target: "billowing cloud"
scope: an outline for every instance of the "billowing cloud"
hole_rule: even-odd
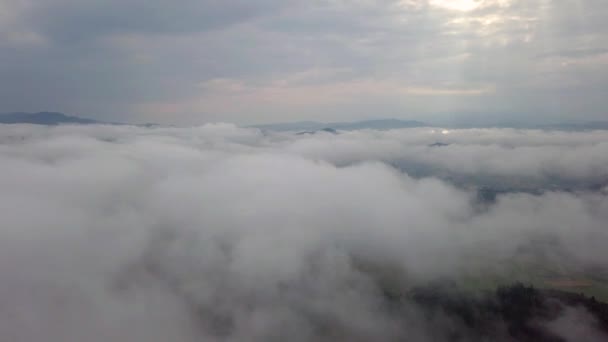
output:
[[[505,129],[484,129],[450,130],[430,128],[408,130],[406,135],[403,131],[362,131],[346,132],[338,137],[330,135],[300,139],[286,146],[289,150],[309,157],[327,160],[338,165],[347,165],[368,160],[379,160],[411,172],[418,168],[430,169],[426,173],[437,176],[443,174],[453,177],[457,175],[475,178],[490,177],[509,182],[514,179],[522,184],[537,188],[542,188],[555,181],[563,185],[566,182],[575,182],[581,185],[600,185],[608,182],[608,167],[606,135],[605,131],[585,132],[563,132]]]
[[[223,124],[189,128],[143,128],[124,126],[75,126],[41,127],[22,125],[0,126],[0,215],[3,224],[0,230],[0,331],[8,340],[91,341],[308,340],[388,340],[407,337],[422,341],[442,339],[438,327],[459,325],[448,316],[441,322],[427,322],[413,304],[398,312],[386,307],[383,293],[389,288],[405,291],[417,285],[443,278],[453,279],[482,272],[515,280],[542,282],[524,271],[512,275],[512,268],[541,262],[551,277],[582,277],[588,270],[602,268],[608,263],[607,244],[608,199],[606,191],[606,131],[572,133],[506,130],[467,130],[435,131],[419,129],[302,135],[264,132]],[[472,186],[489,178],[532,184],[541,192],[514,190],[481,207]],[[569,311],[547,327],[565,337],[564,322],[595,323],[580,311]],[[412,165],[424,171],[420,174],[410,172]],[[455,176],[467,176],[466,182]]]

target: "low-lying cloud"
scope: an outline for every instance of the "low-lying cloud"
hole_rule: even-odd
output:
[[[608,132],[600,131],[577,133],[499,129],[436,131],[424,129],[309,134],[274,133],[219,124],[192,128],[142,128],[126,126],[74,126],[46,127],[10,125],[0,126],[0,275],[0,332],[6,341],[153,341],[394,340],[406,337],[415,340],[443,339],[412,305],[398,315],[386,308],[382,299],[387,287],[405,291],[417,285],[486,270],[501,274],[509,273],[501,265],[523,254],[569,270],[597,269],[607,264],[608,223]],[[480,206],[475,182],[485,186],[507,184],[516,190],[499,194],[493,202]],[[576,311],[569,311],[562,321],[573,320]],[[551,328],[560,333],[559,323],[552,322]]]

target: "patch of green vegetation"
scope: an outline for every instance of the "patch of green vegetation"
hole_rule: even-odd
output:
[[[474,244],[465,253],[465,268],[459,271],[455,282],[464,290],[468,292],[493,291],[497,288],[517,282],[528,284],[540,289],[552,289],[593,296],[598,300],[608,303],[608,267],[601,266],[581,268],[582,262],[576,260],[559,241],[549,236],[530,236],[529,243],[518,247],[516,254],[503,258],[496,258],[496,250],[500,250],[500,244],[495,241]]]
[[[493,291],[499,287],[508,285],[517,282],[528,284],[540,289],[553,289],[593,296],[598,300],[608,303],[608,281],[577,273],[573,274],[564,274],[564,273],[546,266],[542,268],[525,267],[524,265],[512,265],[511,269],[463,273],[464,274],[455,281],[462,289],[468,292]]]

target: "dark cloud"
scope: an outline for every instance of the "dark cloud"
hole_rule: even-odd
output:
[[[236,0],[226,2],[214,0],[196,1],[192,0],[182,1],[178,4],[160,1],[86,1],[52,0],[36,4],[24,14],[24,18],[41,33],[55,40],[68,42],[95,39],[100,36],[125,33],[164,34],[179,34],[204,31],[223,28],[252,19],[258,16],[271,15],[288,5],[289,1],[264,0],[255,2]]]
[[[458,118],[473,113],[498,119],[528,120],[533,115],[541,120],[600,119],[605,116],[602,93],[606,87],[606,42],[605,6],[594,0],[559,2],[508,0],[486,0],[480,3],[412,0],[354,1],[188,1],[177,4],[155,1],[70,1],[66,0],[20,1],[5,0],[1,6],[0,41],[2,52],[0,95],[4,111],[56,110],[119,121],[154,121],[166,123],[196,123],[212,121],[232,121],[243,123],[305,119],[348,119],[390,116],[441,119],[447,112]],[[303,75],[340,70],[307,88],[300,87]],[[228,82],[239,87],[209,87]],[[558,102],[567,95],[569,102]]]

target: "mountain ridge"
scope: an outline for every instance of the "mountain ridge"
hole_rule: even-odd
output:
[[[510,122],[478,124],[464,122],[457,124],[430,123],[416,120],[405,120],[393,118],[386,118],[344,122],[329,122],[307,121],[286,122],[252,125],[242,127],[273,131],[315,132],[320,131],[330,132],[359,130],[363,129],[384,130],[407,128],[436,127],[460,129],[483,128],[504,128],[572,131],[601,130],[608,130],[608,121],[564,122],[541,124],[529,124],[514,122]],[[51,111],[35,112],[20,112],[0,113],[0,124],[34,124],[51,126],[65,124],[78,124],[83,125],[96,124],[123,125],[127,123],[103,121]],[[133,125],[145,127],[168,126],[172,125],[161,125],[153,123]]]
[[[58,112],[45,111],[45,112],[28,113],[26,112],[16,112],[0,114],[0,123],[5,124],[29,124],[48,125],[71,124],[103,124],[103,122],[91,119],[68,115]]]
[[[430,127],[431,125],[420,121],[412,120],[403,120],[391,118],[386,119],[377,119],[348,122],[327,122],[329,123],[310,121],[304,121],[256,125],[250,126],[248,127],[274,131],[316,131],[325,129],[342,130],[347,131],[351,130],[368,129],[386,130],[390,129],[401,128]]]

